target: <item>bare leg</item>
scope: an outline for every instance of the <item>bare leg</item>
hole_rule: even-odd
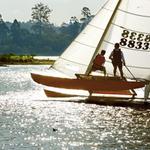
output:
[[[124,78],[123,74],[122,65],[121,63],[118,67],[120,72],[121,77]]]
[[[104,76],[106,76],[106,68],[104,66]]]
[[[115,77],[116,75],[116,73],[117,67],[118,66],[114,65],[114,73],[113,71],[114,75]]]

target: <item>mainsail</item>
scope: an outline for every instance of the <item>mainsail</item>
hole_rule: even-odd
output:
[[[114,45],[116,42],[120,43],[123,52],[125,56],[126,64],[127,66],[136,78],[142,78],[150,80],[150,15],[149,17],[150,11],[150,0],[143,0],[145,1],[137,0],[108,0],[105,4],[87,26],[64,52],[56,62],[53,66],[53,68],[68,75],[73,77],[76,73],[80,73],[84,74],[89,71],[89,66],[92,60],[97,53],[103,49],[107,50],[106,51],[106,58],[107,60],[106,65],[107,73],[112,74],[112,70],[113,68],[111,63],[109,59],[108,59],[110,54],[113,49]],[[129,71],[124,68],[124,72],[127,77],[132,77]]]
[[[77,37],[71,44],[64,52],[60,57],[55,63],[53,67],[57,70],[58,70],[67,74],[70,76],[74,76],[76,72],[77,73],[85,74],[87,70],[92,58],[95,53],[97,47],[100,41],[103,36],[105,31],[117,6],[119,2],[118,0],[115,0],[111,1],[107,1],[104,5],[92,20],[86,27]],[[111,9],[105,9],[110,7],[111,4]]]

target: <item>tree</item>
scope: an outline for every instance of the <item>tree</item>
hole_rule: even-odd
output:
[[[4,44],[7,39],[9,31],[9,29],[5,23],[2,18],[2,16],[0,13],[0,44]]]
[[[72,16],[74,17],[71,17],[70,22],[70,24],[79,23],[79,22],[76,16]]]
[[[91,14],[90,9],[87,7],[83,7],[82,11],[81,9],[81,14],[83,15],[83,19],[87,19],[90,18]]]
[[[83,15],[83,16],[80,20],[82,24],[81,25],[81,30],[83,30],[85,26],[89,23],[93,16],[92,16],[89,8],[87,7],[83,7],[83,9],[81,11],[81,15]]]
[[[48,6],[43,4],[44,3],[39,3],[35,5],[32,9],[32,15],[31,13],[32,19],[35,24],[33,27],[33,29],[35,32],[36,33],[40,34],[41,36],[42,30],[42,25],[50,23],[49,22],[49,18],[52,11],[53,10],[50,10]]]
[[[76,16],[73,16],[72,18],[71,16],[70,23],[67,29],[69,34],[71,35],[72,39],[73,39],[78,35],[80,27],[80,24]]]
[[[20,28],[21,30],[19,22],[18,22],[16,18],[11,26],[11,32],[14,33],[20,32]]]
[[[11,35],[13,40],[13,44],[17,44],[17,45],[21,44],[21,30],[19,22],[15,19],[10,28],[11,30]]]

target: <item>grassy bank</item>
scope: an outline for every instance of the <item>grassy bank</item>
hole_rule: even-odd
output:
[[[4,55],[0,55],[0,65],[14,65],[12,64],[17,65],[17,64],[20,65],[27,65],[31,64],[40,65],[38,64],[43,65],[41,64],[46,65],[53,64],[54,62],[54,60],[47,60],[43,59],[37,60],[39,59],[34,59],[34,56],[30,55],[20,55],[10,54],[6,54]]]

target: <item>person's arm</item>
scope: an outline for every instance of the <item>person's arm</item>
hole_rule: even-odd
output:
[[[123,65],[126,66],[124,55],[122,51],[121,52]]]
[[[113,51],[112,51],[109,57],[109,59],[111,59],[112,61],[113,57]]]

